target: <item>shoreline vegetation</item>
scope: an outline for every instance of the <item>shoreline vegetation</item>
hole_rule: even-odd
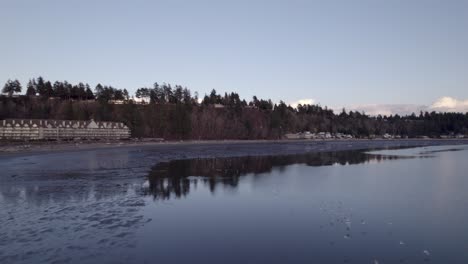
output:
[[[4,85],[0,99],[0,119],[43,119],[66,120],[88,120],[122,122],[129,127],[133,138],[162,138],[169,141],[180,140],[276,140],[286,138],[321,137],[329,140],[329,135],[340,135],[344,138],[454,138],[468,137],[468,113],[454,113],[422,112],[404,116],[397,115],[383,116],[370,116],[360,112],[343,110],[339,113],[320,105],[300,105],[293,107],[283,102],[274,103],[269,99],[260,99],[255,96],[248,102],[235,92],[219,94],[213,89],[211,93],[200,98],[197,92],[192,93],[188,88],[176,85],[154,83],[152,87],[140,87],[133,96],[127,90],[99,84],[93,89],[86,83],[71,84],[66,81],[51,82],[41,77],[31,79],[26,86],[24,95],[22,84],[17,80],[9,81]]]

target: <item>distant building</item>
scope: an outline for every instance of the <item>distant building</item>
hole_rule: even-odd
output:
[[[79,139],[126,139],[130,137],[130,129],[122,123],[116,122],[97,122],[93,120],[86,121],[68,120],[48,120],[26,119],[8,119],[0,121],[0,139],[15,140],[56,140]]]
[[[301,139],[301,135],[298,133],[288,133],[284,135],[286,139]]]
[[[310,133],[312,132],[307,131],[302,133],[301,134],[302,138],[307,139],[312,139],[314,135],[315,134]]]
[[[353,139],[353,136],[349,134],[340,133],[320,132],[316,133],[312,133],[308,131],[304,132],[296,133],[288,133],[283,136],[287,139],[323,139],[321,140],[330,139]]]
[[[386,132],[383,136],[384,139],[392,139],[393,137],[393,136],[387,133]]]

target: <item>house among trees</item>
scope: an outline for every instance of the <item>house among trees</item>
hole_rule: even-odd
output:
[[[130,129],[122,123],[116,122],[97,122],[93,120],[86,121],[68,120],[48,120],[26,119],[6,119],[0,121],[0,139],[15,140],[59,140],[82,139],[110,139],[115,140],[122,139],[126,139],[130,137]]]

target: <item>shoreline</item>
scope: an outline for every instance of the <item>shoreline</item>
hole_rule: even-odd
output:
[[[202,140],[151,142],[140,141],[86,142],[38,142],[24,143],[10,142],[6,144],[0,144],[0,158],[5,157],[9,157],[33,155],[87,151],[121,149],[133,150],[150,148],[157,149],[170,149],[182,147],[201,146],[241,146],[245,147],[262,146],[260,149],[268,150],[268,146],[296,146],[300,145],[305,148],[303,152],[317,152],[324,151],[316,146],[326,146],[327,151],[338,151],[368,149],[372,148],[375,149],[397,147],[413,147],[439,145],[461,145],[468,144],[468,139],[342,139],[322,140],[300,139],[295,140],[287,139],[281,140]],[[275,155],[280,153],[270,153]],[[247,152],[246,155],[251,155]]]

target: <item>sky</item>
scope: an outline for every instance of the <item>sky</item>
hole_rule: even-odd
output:
[[[134,92],[137,88],[163,82],[184,85],[202,96],[214,89],[221,93],[235,91],[248,100],[254,95],[260,98],[270,98],[275,102],[282,100],[288,103],[311,102],[337,109],[343,107],[371,112],[403,112],[421,108],[428,109],[468,111],[468,1],[396,0],[329,0],[325,1],[273,0],[238,0],[234,1],[212,0],[125,1],[111,0],[0,0],[0,84],[17,77],[24,85],[30,78],[42,76],[51,81],[64,80],[74,83],[82,81],[94,85],[101,83]]]

